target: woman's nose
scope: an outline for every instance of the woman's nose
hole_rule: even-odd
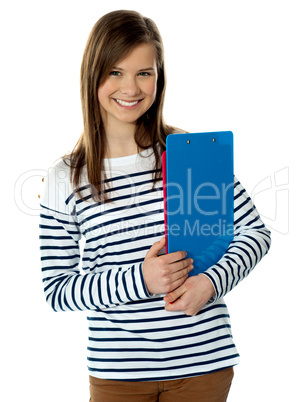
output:
[[[130,77],[125,78],[123,81],[121,88],[121,92],[126,95],[130,96],[134,96],[140,93],[140,89],[137,83],[136,78]]]

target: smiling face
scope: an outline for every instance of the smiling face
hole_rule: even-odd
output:
[[[100,106],[101,114],[104,123],[105,131],[108,127],[113,128],[128,125],[134,127],[137,121],[151,106],[156,98],[157,76],[156,50],[152,44],[145,43],[134,48],[126,58],[116,63],[108,77],[98,89],[98,98]]]

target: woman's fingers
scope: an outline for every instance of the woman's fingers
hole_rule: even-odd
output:
[[[172,303],[181,297],[187,290],[185,284],[180,285],[182,286],[177,287],[174,291],[170,292],[167,296],[164,297],[164,301],[167,303]]]
[[[164,257],[166,263],[168,264],[172,264],[179,261],[183,260],[187,255],[188,254],[184,251],[176,251],[178,252],[174,252],[161,256]]]
[[[193,269],[193,265],[192,264],[190,265],[185,267],[177,271],[171,275],[171,283],[177,285],[175,282],[183,280],[184,281],[186,277],[187,277],[189,272]]]

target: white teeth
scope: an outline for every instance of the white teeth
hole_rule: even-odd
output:
[[[118,103],[123,106],[132,106],[136,105],[139,101],[139,100],[131,102],[127,102],[122,100],[116,99],[115,99],[117,103]]]

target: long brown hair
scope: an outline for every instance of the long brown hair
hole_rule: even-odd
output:
[[[156,98],[154,102],[147,112],[138,119],[135,134],[135,139],[138,149],[145,149],[149,147],[153,147],[155,158],[155,180],[160,179],[161,155],[165,148],[166,138],[168,134],[175,132],[175,128],[165,124],[163,117],[163,108],[166,85],[166,76],[165,72],[163,43],[157,27],[153,21],[134,11],[121,10],[108,13],[99,19],[94,26],[89,36],[84,52],[81,67],[81,99],[84,129],[73,151],[64,159],[70,161],[72,184],[82,199],[79,187],[81,180],[81,174],[85,165],[87,170],[87,178],[92,190],[92,195],[95,201],[108,201],[108,193],[104,191],[106,179],[104,168],[104,157],[106,146],[106,138],[97,95],[98,89],[105,81],[114,65],[124,58],[137,46],[144,43],[151,43],[155,46],[158,75]]]

